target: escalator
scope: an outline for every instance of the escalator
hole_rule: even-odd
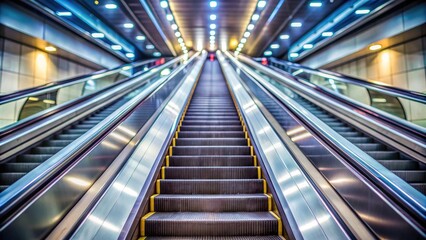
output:
[[[208,236],[224,239],[282,239],[282,223],[276,212],[272,211],[273,204],[271,196],[267,191],[267,184],[256,161],[253,150],[241,117],[235,107],[217,61],[206,62],[200,78],[186,111],[182,118],[166,158],[166,165],[161,170],[161,178],[156,183],[156,193],[150,197],[150,211],[141,220],[140,236],[150,239],[172,239],[193,237],[195,239]]]

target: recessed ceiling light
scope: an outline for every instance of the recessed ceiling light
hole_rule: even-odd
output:
[[[213,29],[211,32],[210,30],[210,35],[214,36],[216,33]]]
[[[369,48],[369,50],[374,51],[378,50],[382,48],[382,45],[378,44],[374,44],[376,45],[371,45]]]
[[[215,1],[210,1],[209,5],[210,5],[211,8],[213,8],[217,7],[217,2]]]
[[[303,46],[304,49],[309,49],[313,48],[313,44],[306,44],[304,45]]]
[[[126,57],[130,58],[134,58],[136,56],[132,53],[126,53],[126,55],[125,53]]]
[[[241,41],[241,43],[246,43],[247,39],[246,38],[242,38]]]
[[[272,55],[272,51],[265,51],[264,54],[266,56],[271,56]]]
[[[254,24],[249,24],[247,28],[249,30],[253,30],[254,26]]]
[[[150,44],[147,44],[146,47],[146,49],[151,50],[155,48],[154,45]]]
[[[355,14],[360,15],[367,14],[371,11],[367,9],[358,9],[360,10],[356,10],[355,13]]]
[[[260,17],[259,14],[253,14],[252,19],[253,21],[257,21],[259,18]]]
[[[122,50],[122,46],[118,45],[111,45],[111,49],[116,50]]]
[[[323,32],[322,35],[324,37],[329,37],[333,35],[333,32]]]
[[[216,24],[210,24],[210,29],[216,29]]]
[[[155,52],[154,51],[153,56],[158,57],[162,56],[161,55],[161,53],[159,52]]]
[[[281,35],[280,34],[280,39],[285,40],[285,39],[289,39],[289,35],[285,34]]]
[[[311,7],[321,7],[322,5],[322,3],[320,2],[312,2],[308,5]]]
[[[215,14],[211,14],[210,16],[210,20],[216,20],[217,16]]]
[[[174,18],[172,14],[167,14],[166,17],[168,21],[172,21]]]
[[[302,23],[300,22],[292,22],[290,26],[293,27],[301,27],[302,25]]]
[[[242,48],[241,49],[244,47],[244,44],[240,43],[238,46],[238,48]]]
[[[145,36],[139,35],[140,36],[136,36],[136,39],[140,41],[143,41],[147,38]]]
[[[175,36],[178,37],[182,36],[181,35],[181,33],[179,32],[175,32]]]
[[[177,30],[178,28],[179,27],[175,24],[172,24],[171,27],[173,30]]]
[[[262,1],[264,0],[260,1],[259,1],[257,6],[260,8],[264,8],[266,5],[266,1]]]
[[[210,40],[215,40],[215,36],[210,36]]]
[[[160,2],[160,6],[163,8],[167,8],[168,6],[168,2],[163,0],[163,1]]]
[[[106,36],[102,33],[93,33],[90,35],[94,38],[103,38]]]
[[[55,13],[59,16],[72,16],[72,13],[67,11],[60,11]]]
[[[129,29],[134,27],[134,24],[132,23],[124,23],[123,26],[124,28],[128,28]]]
[[[248,38],[250,36],[250,32],[246,31],[244,34],[244,37]]]
[[[279,44],[273,44],[269,47],[271,47],[271,49],[278,49],[280,47]]]
[[[178,42],[181,43],[183,43],[183,39],[182,38],[178,38]]]
[[[297,57],[300,55],[297,53],[290,53],[289,56],[293,58]]]
[[[51,52],[55,52],[57,49],[55,47],[51,46],[47,46],[46,45],[45,50]]]
[[[106,3],[105,8],[110,9],[116,9],[117,7],[117,5],[115,4],[107,4]]]

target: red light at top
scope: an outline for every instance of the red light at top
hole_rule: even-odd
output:
[[[209,58],[210,56],[210,61],[214,61],[215,57],[214,54],[210,54]]]
[[[261,64],[264,65],[268,65],[268,61],[267,58],[262,58],[261,60]]]

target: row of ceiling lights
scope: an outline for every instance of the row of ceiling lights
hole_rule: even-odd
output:
[[[179,43],[184,54],[188,54],[188,50],[184,41],[181,33],[178,26],[174,20],[174,17],[172,12],[170,8],[169,9],[169,5],[168,1],[164,0],[163,0],[160,2],[160,6],[166,11],[166,18],[169,22],[171,27],[174,32],[175,36],[176,36]]]
[[[100,32],[95,32],[91,33],[91,36],[96,39],[100,39],[105,38],[105,34]],[[56,12],[57,15],[63,17],[68,17],[72,16],[72,13],[68,11],[60,11]],[[105,9],[112,10],[117,9],[118,5],[111,3],[109,3],[104,5]],[[122,27],[128,29],[132,29],[134,28],[134,24],[130,22],[125,22],[127,23],[122,24]],[[116,44],[110,46],[112,50],[116,51],[120,51],[124,48],[120,45]],[[135,54],[131,52],[127,52],[126,51],[125,56],[132,60],[135,56]],[[137,41],[145,41],[146,37],[142,35],[138,35],[135,37]],[[155,46],[151,44],[148,44],[144,47],[148,50],[155,50]],[[161,56],[161,53],[157,51],[153,53],[153,56],[157,57]]]
[[[359,9],[355,11],[356,16],[357,15],[362,15],[370,13],[370,9]],[[321,2],[314,1],[309,3],[309,6],[312,7],[316,8],[318,7],[322,7],[322,2]],[[290,27],[295,28],[299,28],[303,26],[302,22],[290,22]],[[323,37],[329,37],[333,36],[334,33],[330,31],[326,31],[321,33],[322,38]],[[286,40],[290,39],[290,35],[288,34],[283,34],[278,37],[282,40]],[[308,43],[303,45],[303,49],[312,49],[315,45]],[[288,53],[290,58],[295,58],[299,56],[299,53],[295,52]],[[270,49],[276,49],[280,48],[280,44],[274,43],[270,45]],[[270,56],[274,53],[270,50],[268,50],[264,52],[264,56]]]
[[[259,0],[257,3],[256,9],[255,10],[248,25],[247,26],[242,38],[241,39],[235,52],[236,55],[238,55],[244,47],[245,44],[255,26],[255,24],[260,17],[260,15],[267,3],[265,0]]]
[[[217,25],[213,22],[209,25],[210,30],[209,35],[210,46],[210,50],[212,51],[216,49],[215,40],[216,42],[216,31]],[[212,8],[216,8],[217,6],[217,1],[212,0],[212,1],[209,2],[209,6]],[[215,21],[217,18],[216,14],[210,14],[209,19],[212,21]]]

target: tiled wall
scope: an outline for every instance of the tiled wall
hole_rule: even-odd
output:
[[[426,37],[422,37],[378,52],[373,54],[368,55],[334,67],[329,70],[371,81],[384,83],[390,85],[419,92],[426,93]],[[421,125],[426,126],[426,110],[424,106],[404,101],[402,103],[406,111],[408,119]]]
[[[64,79],[92,72],[95,70],[56,55],[47,53],[38,49],[12,41],[6,39],[0,38],[0,94],[12,92],[19,90],[36,86],[50,82]],[[0,128],[15,122],[18,117],[21,108],[25,101],[16,101],[0,105]]]
[[[10,40],[0,38],[0,94],[2,94],[36,86],[50,82],[64,79],[92,72],[95,70],[56,55],[45,52],[35,48],[20,44]]]

